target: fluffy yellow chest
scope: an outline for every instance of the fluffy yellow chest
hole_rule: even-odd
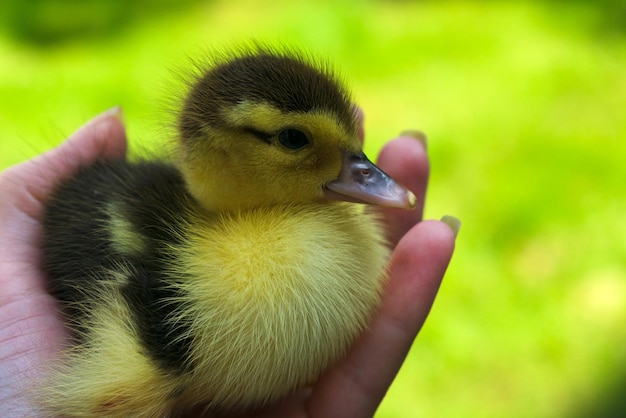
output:
[[[271,400],[298,386],[311,382],[331,362],[337,359],[364,328],[377,306],[382,285],[387,254],[378,223],[373,215],[365,213],[359,205],[336,203],[322,205],[280,206],[212,217],[198,220],[185,242],[179,265],[174,267],[185,277],[180,290],[190,298],[177,319],[190,323],[194,339],[192,355],[196,375],[189,377],[203,383],[191,390],[203,391],[216,403],[224,405],[252,404]]]

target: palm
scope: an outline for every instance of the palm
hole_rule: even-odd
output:
[[[79,166],[89,164],[100,158],[122,158],[125,152],[125,136],[123,127],[113,112],[101,116],[78,132],[62,146],[33,160],[3,172],[0,179],[0,306],[0,411],[2,416],[30,416],[34,415],[27,398],[28,389],[39,371],[62,346],[65,332],[55,308],[55,301],[45,290],[46,279],[39,268],[41,258],[39,243],[44,202],[57,183],[73,174]],[[247,416],[300,417],[371,416],[387,390],[428,313],[453,249],[454,236],[451,230],[440,222],[421,222],[421,204],[417,211],[412,212],[390,209],[382,211],[390,243],[396,247],[392,257],[389,281],[381,310],[366,333],[354,344],[347,357],[327,370],[314,385],[266,409]],[[429,166],[423,146],[412,138],[402,138],[387,144],[378,162],[382,168],[421,197],[425,195]]]

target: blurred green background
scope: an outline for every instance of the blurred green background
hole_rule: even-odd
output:
[[[56,145],[92,115],[118,104],[123,106],[134,151],[169,135],[168,106],[191,59],[209,51],[252,39],[298,46],[334,63],[347,80],[366,113],[367,151],[373,156],[384,142],[406,128],[419,128],[428,133],[432,172],[425,216],[452,214],[463,220],[456,253],[430,317],[376,416],[387,417],[626,417],[626,146],[620,144],[626,137],[626,6],[622,1],[506,2],[319,1],[307,3],[278,0],[269,5],[250,1],[206,1],[4,0],[0,17],[0,169],[23,160]]]

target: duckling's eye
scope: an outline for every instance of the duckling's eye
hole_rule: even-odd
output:
[[[278,134],[278,139],[281,144],[287,148],[292,150],[296,150],[302,148],[307,145],[309,141],[305,133],[299,130],[295,129],[286,129]]]

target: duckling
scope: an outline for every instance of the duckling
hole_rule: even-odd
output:
[[[198,405],[219,410],[241,410],[268,404],[315,380],[329,364],[339,359],[365,327],[379,304],[388,254],[378,217],[359,203],[414,209],[416,197],[373,164],[362,152],[354,109],[347,91],[330,70],[298,54],[259,48],[227,56],[203,71],[191,85],[178,119],[177,163],[109,161],[85,168],[60,187],[48,203],[44,221],[44,265],[51,278],[51,292],[58,299],[71,336],[68,348],[52,363],[42,390],[41,402],[46,413],[57,416],[123,416],[146,417],[171,416]]]

